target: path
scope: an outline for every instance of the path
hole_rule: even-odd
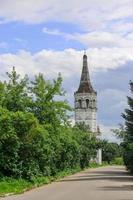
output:
[[[94,169],[87,170],[83,172],[79,173],[76,174],[63,179],[59,182],[56,182],[36,189],[32,190],[20,195],[12,196],[4,198],[1,198],[1,200],[133,200],[133,176],[131,176],[125,171],[124,167],[114,166],[110,166],[112,167],[105,167]]]

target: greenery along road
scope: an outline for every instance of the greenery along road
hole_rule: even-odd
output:
[[[37,75],[34,80],[30,81],[26,75],[23,79],[16,72],[14,67],[11,73],[7,73],[9,79],[5,82],[0,82],[0,178],[6,177],[23,178],[29,181],[34,181],[37,177],[51,176],[55,176],[61,171],[68,169],[79,168],[83,169],[89,165],[90,158],[95,157],[97,148],[98,148],[97,142],[95,137],[90,137],[90,133],[88,133],[87,129],[81,130],[81,128],[77,126],[71,128],[67,114],[71,109],[65,100],[57,100],[65,94],[61,87],[62,79],[60,75],[56,80],[50,81],[46,81],[42,74]]]
[[[72,176],[67,177],[58,182],[45,186],[38,188],[20,195],[3,198],[0,200],[45,200],[43,199],[52,200],[89,200],[87,199],[96,200],[132,200],[133,198],[133,176],[132,176],[126,171],[125,171],[124,167],[114,166],[116,167],[106,166],[108,167],[104,167],[95,169],[90,169],[80,173],[78,173]]]

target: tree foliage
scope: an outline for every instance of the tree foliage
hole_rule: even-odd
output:
[[[122,156],[122,147],[116,143],[112,142],[109,142],[105,140],[104,139],[101,143],[102,151],[102,160],[108,162],[109,165],[114,159]]]
[[[125,126],[123,124],[119,124],[119,128],[115,129],[111,129],[112,132],[115,133],[115,136],[122,141],[124,141],[122,140],[126,137],[127,131],[126,133]]]
[[[57,80],[54,80],[52,84],[51,82],[45,80],[42,74],[40,74],[36,76],[34,81],[32,81],[31,92],[34,98],[34,101],[32,101],[31,110],[31,111],[38,119],[41,124],[46,123],[48,123],[55,127],[56,127],[58,123],[59,126],[62,122],[64,124],[67,120],[67,116],[66,112],[67,110],[71,110],[69,105],[64,101],[57,101],[55,100],[56,96],[60,96],[64,95],[64,92],[61,87],[62,81],[62,79],[60,75],[58,76]]]
[[[132,172],[133,172],[133,97],[127,97],[128,101],[128,107],[129,108],[125,109],[125,113],[122,114],[122,115],[125,120],[125,129],[126,133],[124,137],[124,144],[123,142],[124,150],[124,161],[128,169]],[[133,82],[131,81],[130,80],[130,86],[131,92],[133,95]]]
[[[36,75],[34,80],[30,82],[28,77],[21,78],[16,72],[14,67],[11,73],[7,73],[8,77],[8,81],[4,82],[0,82],[0,175],[3,176],[22,177],[30,180],[34,178],[34,177],[56,175],[57,172],[70,168],[79,167],[83,168],[89,165],[90,159],[96,155],[96,138],[91,136],[91,133],[86,129],[79,126],[71,127],[69,123],[68,114],[67,114],[71,109],[67,102],[64,100],[60,100],[60,97],[64,95],[64,92],[61,87],[62,83],[62,77],[59,75],[56,80],[50,81],[45,80],[42,74]]]

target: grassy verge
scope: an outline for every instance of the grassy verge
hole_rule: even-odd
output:
[[[22,179],[5,178],[1,178],[0,181],[0,196],[5,196],[15,194],[23,193],[23,192],[31,189],[37,187],[42,186],[42,185],[50,183],[56,180],[60,180],[62,178],[66,176],[71,175],[80,171],[82,170],[78,167],[79,168],[71,169],[67,169],[63,171],[56,174],[56,176],[52,177],[40,177],[33,179],[33,181],[32,182]],[[95,168],[103,166],[104,166],[107,164],[99,165],[95,163],[91,163],[89,167],[90,168]]]
[[[11,195],[12,194],[16,194],[26,190],[26,189],[31,188],[32,188],[32,183],[29,182],[25,180],[21,179],[15,180],[17,179],[9,178],[3,178],[1,179],[0,180],[0,196],[5,196],[7,194]]]
[[[19,179],[7,178],[1,178],[0,181],[0,196],[5,196],[9,195],[22,193],[26,191],[34,188],[37,187],[50,183],[56,180],[58,180],[64,177],[75,173],[81,171],[81,169],[80,168],[76,168],[74,169],[67,169],[63,171],[56,174],[56,176],[50,177],[39,177],[32,180],[32,182],[23,179]]]

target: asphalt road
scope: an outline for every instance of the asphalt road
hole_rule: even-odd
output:
[[[79,173],[76,174],[63,179],[61,181],[50,184],[24,193],[24,194],[2,198],[0,199],[3,200],[133,200],[133,176],[132,176],[122,167],[116,166],[112,166],[114,167],[105,167],[94,169],[87,170],[83,172]]]

